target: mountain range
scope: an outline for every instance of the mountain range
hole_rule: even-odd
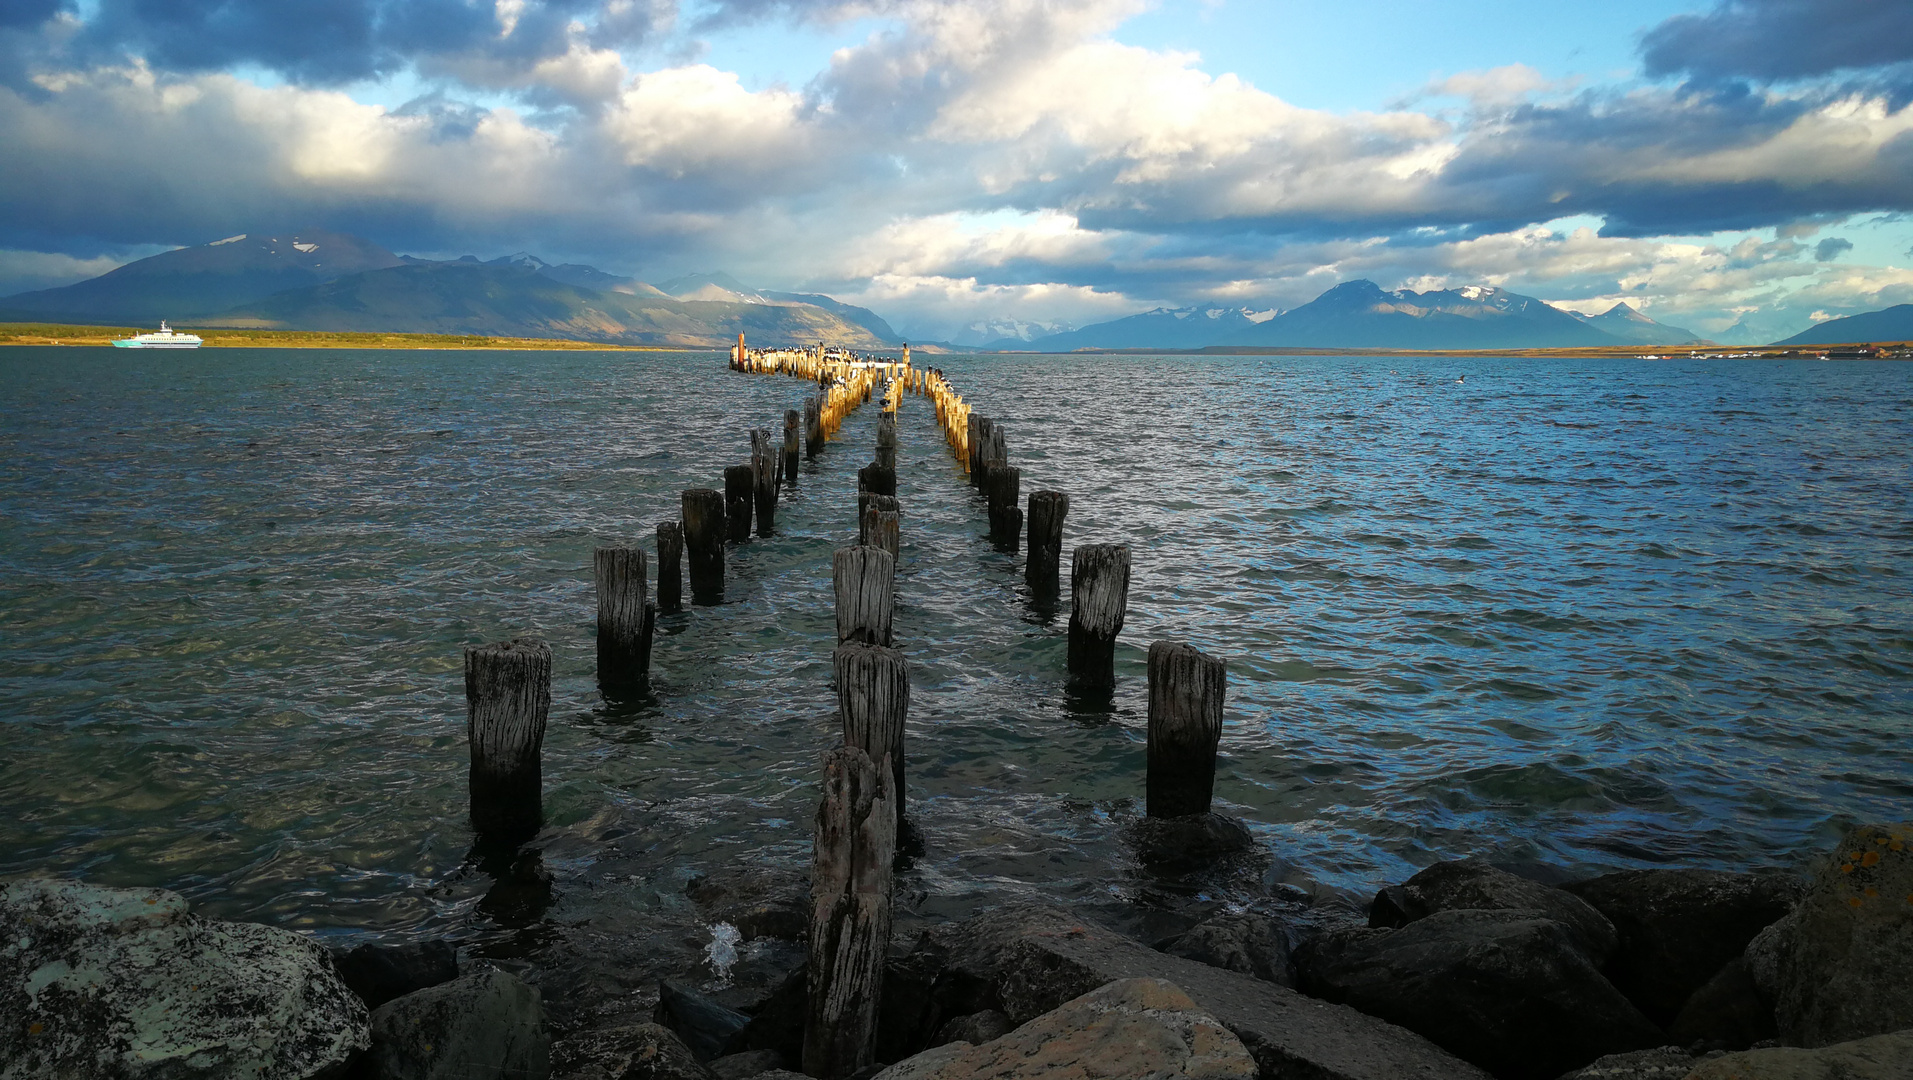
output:
[[[1793,336],[1776,343],[1780,345],[1808,345],[1913,341],[1913,304],[1900,304],[1882,310],[1827,320]]]
[[[1408,290],[1384,291],[1371,281],[1357,280],[1338,284],[1308,303],[1287,311],[1207,306],[1153,311],[1023,343],[993,342],[994,348],[1068,352],[1077,349],[1258,347],[1433,349],[1481,349],[1681,344],[1703,340],[1689,330],[1660,324],[1622,303],[1594,317],[1561,310],[1540,300],[1486,285],[1416,293]]]
[[[756,292],[721,274],[674,280],[662,288],[579,264],[552,264],[525,252],[481,262],[475,255],[440,261],[397,255],[356,237],[314,229],[244,234],[139,260],[86,282],[0,298],[0,320],[149,325],[163,319],[195,326],[539,337],[697,348],[725,346],[739,333],[766,345],[824,342],[860,349],[882,349],[900,343],[894,331],[877,314],[822,295]]]

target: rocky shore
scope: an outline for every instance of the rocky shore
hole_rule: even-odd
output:
[[[1046,1077],[1237,1077],[1351,1080],[1909,1080],[1913,1065],[1913,825],[1854,827],[1807,880],[1782,873],[1651,869],[1550,884],[1476,860],[1439,863],[1376,895],[1363,925],[1226,909],[1156,941],[1113,931],[1065,910],[1022,903],[935,925],[894,942],[884,979],[877,1066],[863,1075],[892,1080]],[[455,1077],[597,1080],[796,1080],[803,1036],[805,884],[773,873],[742,872],[693,881],[689,896],[705,919],[731,927],[765,967],[748,987],[713,995],[668,978],[644,996],[648,1015],[612,1010],[553,1028],[540,987],[491,964],[460,960],[450,944],[363,945],[337,954],[287,930],[198,919],[176,894],[30,879],[0,885],[0,1080],[46,1077],[445,1080]]]

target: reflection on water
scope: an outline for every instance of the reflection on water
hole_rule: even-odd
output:
[[[925,843],[901,882],[909,908],[929,914],[1023,891],[1083,904],[1123,904],[1175,889],[1234,899],[1289,890],[1356,896],[1433,859],[1481,852],[1584,869],[1662,863],[1732,867],[1799,860],[1852,817],[1906,818],[1913,807],[1912,369],[1904,365],[1483,359],[954,357],[941,364],[982,411],[1004,425],[1024,489],[1070,493],[1064,550],[1088,541],[1132,544],[1132,586],[1113,699],[1073,697],[1063,679],[1067,609],[1027,594],[1018,557],[992,548],[981,498],[964,483],[923,402],[907,398],[900,423],[899,494],[905,510],[896,633],[913,666],[908,804]],[[687,915],[681,885],[694,871],[732,863],[805,866],[819,754],[834,738],[828,555],[854,533],[854,468],[870,459],[876,413],[863,409],[785,494],[776,536],[736,545],[723,604],[660,616],[649,693],[609,704],[595,690],[590,549],[649,538],[687,486],[710,486],[749,454],[747,431],[800,404],[803,383],[733,374],[712,354],[203,351],[183,356],[14,348],[0,354],[0,611],[0,873],[61,872],[108,884],[166,884],[216,914],[342,934],[372,930],[468,937],[590,920],[606,934]],[[1120,834],[1142,805],[1145,646],[1163,636],[1184,638],[1230,662],[1218,807],[1251,822],[1262,849],[1240,866],[1195,885],[1141,868]],[[473,853],[465,817],[461,647],[525,633],[552,643],[555,686],[545,768],[548,829],[533,855]]]

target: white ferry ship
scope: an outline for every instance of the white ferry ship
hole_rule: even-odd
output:
[[[197,348],[202,345],[202,339],[195,334],[174,332],[162,321],[158,332],[142,333],[128,339],[117,339],[112,342],[115,347],[134,348],[161,348],[184,349]]]

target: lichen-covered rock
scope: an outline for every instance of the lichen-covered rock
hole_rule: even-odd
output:
[[[687,1046],[670,1030],[655,1023],[641,1023],[583,1032],[551,1045],[551,1080],[713,1080],[713,1071],[698,1063]],[[752,1075],[777,1066],[780,1062],[772,1059],[761,1068],[737,1075]]]
[[[1864,825],[1850,830],[1794,912],[1750,943],[1747,958],[1756,983],[1771,995],[1782,1041],[1802,1046],[1820,1046],[1913,1028],[1913,826]]]
[[[1604,972],[1654,1022],[1665,1025],[1674,1019],[1691,994],[1713,977],[1730,960],[1741,956],[1755,934],[1785,916],[1804,891],[1802,881],[1788,874],[1679,869],[1629,870],[1562,886],[1606,916],[1619,933],[1619,946]]]
[[[1243,973],[1285,986],[1294,986],[1295,975],[1287,940],[1280,926],[1271,918],[1250,913],[1224,913],[1211,918],[1185,932],[1163,949],[1167,953]]]
[[[125,1078],[291,1080],[323,1076],[343,1065],[367,1040],[366,1007],[337,977],[326,949],[296,933],[258,925],[203,920],[189,913],[185,899],[164,889],[101,889],[74,882],[29,879],[0,884],[0,1078],[84,1077],[90,1080]]]
[[[1674,1045],[1605,1056],[1584,1067],[1563,1075],[1558,1080],[1684,1080],[1696,1066],[1711,1057],[1717,1057],[1720,1053],[1692,1054]]]
[[[1698,1065],[1684,1080],[1908,1080],[1913,1077],[1913,1029],[1815,1048],[1775,1047],[1727,1054]]]
[[[1663,1041],[1661,1033],[1601,975],[1565,928],[1541,912],[1463,909],[1437,912],[1397,930],[1355,929],[1325,932],[1308,942],[1296,957],[1305,990],[1413,1030],[1505,1080],[1547,1080],[1605,1055],[1654,1047]]]
[[[1014,1027],[1003,1012],[991,1009],[952,1018],[939,1028],[932,1041],[933,1045],[942,1045],[954,1042],[964,1042],[974,1045],[991,1041],[1010,1032]]]
[[[1403,884],[1382,889],[1370,907],[1370,926],[1376,928],[1398,928],[1438,912],[1463,909],[1539,911],[1566,928],[1597,968],[1607,963],[1619,941],[1613,924],[1590,904],[1571,893],[1508,873],[1477,858],[1440,862],[1419,872]]]
[[[375,1080],[460,1080],[481,1076],[489,1080],[545,1080],[550,1074],[550,1046],[538,991],[509,973],[484,970],[392,1000],[371,1013],[372,1044],[370,1063]]]
[[[1240,1040],[1174,985],[1159,979],[1137,978],[1115,982],[1070,1001],[999,1038],[981,1045],[947,1044],[961,1049],[947,1054],[932,1070],[906,1062],[880,1073],[879,1078],[926,1080],[1087,1080],[1106,1077],[1195,1078],[1206,1080],[1250,1080],[1257,1075],[1256,1063]]]

